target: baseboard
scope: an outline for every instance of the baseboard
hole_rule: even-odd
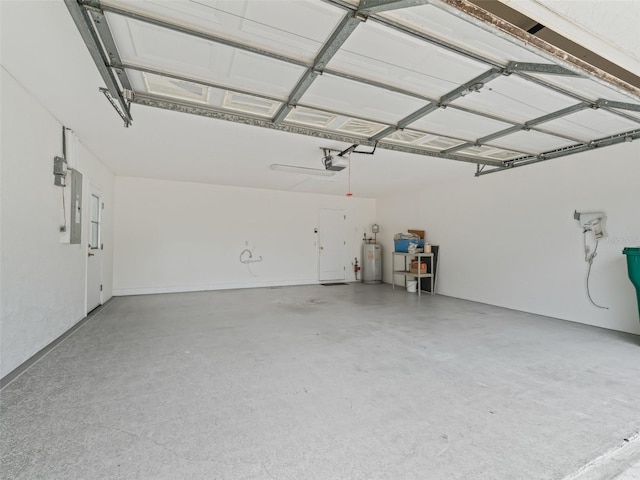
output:
[[[113,297],[112,297],[102,305],[91,311],[88,315],[81,319],[58,337],[29,358],[17,367],[0,379],[0,389],[2,389],[17,378],[28,369],[36,363],[84,325],[87,321],[94,317],[109,304]]]
[[[256,288],[293,286],[310,285],[316,285],[320,283],[317,279],[302,279],[300,280],[289,281],[277,280],[272,281],[250,282],[224,283],[205,285],[174,286],[162,287],[115,288],[113,291],[114,296],[140,295],[170,293],[181,293],[203,291],[209,291]]]

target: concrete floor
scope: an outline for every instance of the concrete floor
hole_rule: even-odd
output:
[[[323,479],[534,480],[576,478],[579,470],[604,453],[614,450],[640,431],[640,341],[638,337],[446,297],[416,296],[388,285],[314,286],[175,294],[116,298],[72,336],[2,391],[1,428],[2,479]],[[634,453],[613,473],[633,474]]]

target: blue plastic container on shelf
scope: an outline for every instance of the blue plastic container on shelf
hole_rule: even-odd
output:
[[[395,240],[394,242],[395,248],[395,252],[401,252],[408,253],[409,244],[411,243],[418,244],[418,248],[424,248],[424,241],[421,239],[407,239],[405,240]]]

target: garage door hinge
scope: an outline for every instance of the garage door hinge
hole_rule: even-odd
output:
[[[101,244],[101,245],[100,249],[103,250],[104,248],[104,244]]]
[[[103,289],[103,285],[100,285],[100,291],[104,290]]]
[[[103,210],[104,208],[104,202],[102,202],[101,207]]]

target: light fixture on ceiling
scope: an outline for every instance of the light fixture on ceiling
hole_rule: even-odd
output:
[[[271,164],[270,169],[274,171],[279,171],[283,172],[301,174],[318,176],[325,177],[330,177],[335,175],[335,172],[321,169],[317,169],[313,168],[290,165],[280,164]]]

